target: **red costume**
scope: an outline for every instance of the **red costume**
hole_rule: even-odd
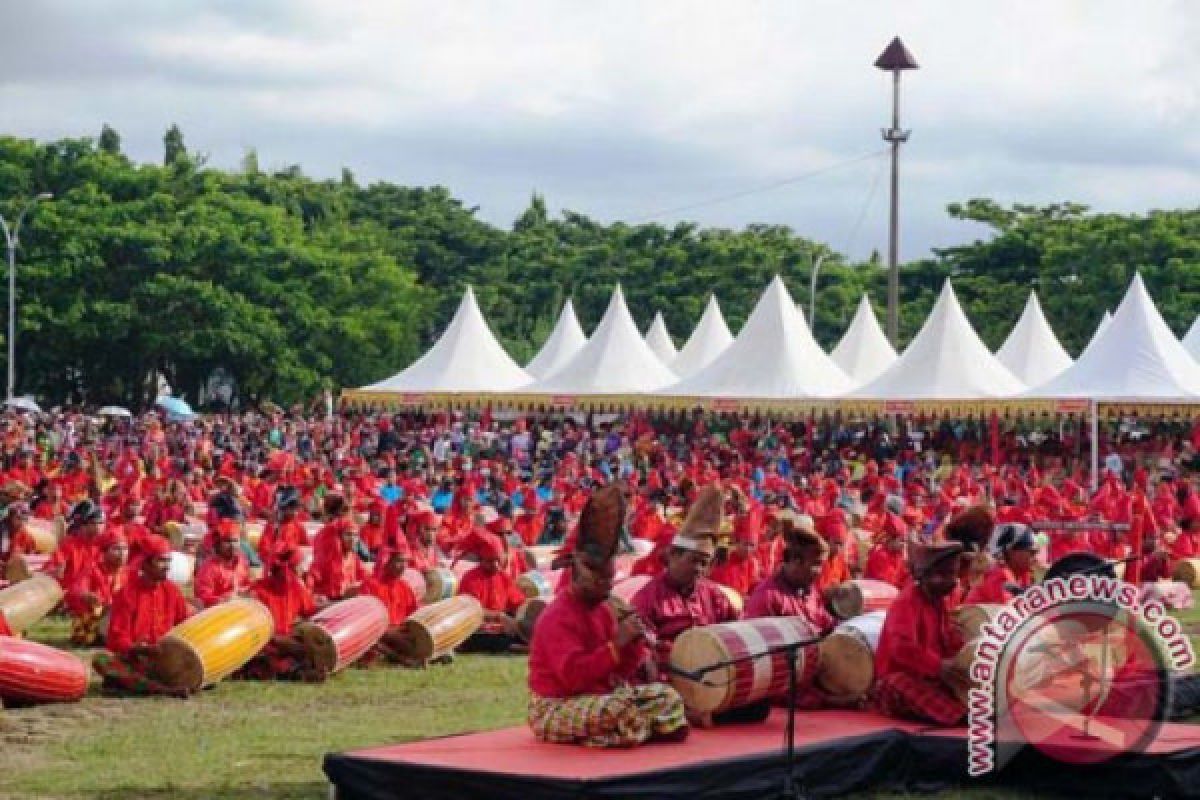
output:
[[[661,666],[665,665],[669,657],[671,646],[678,635],[690,628],[736,620],[739,614],[726,595],[715,583],[704,578],[698,578],[692,590],[685,596],[672,586],[665,572],[649,582],[634,596],[632,604],[648,629],[654,633],[657,640],[656,656]]]
[[[963,641],[948,612],[945,599],[931,600],[916,582],[901,591],[889,609],[880,636],[875,659],[878,699],[883,711],[893,716],[921,718],[946,726],[957,724],[965,715],[966,709],[948,690],[939,677],[943,660],[956,656],[963,646]]]

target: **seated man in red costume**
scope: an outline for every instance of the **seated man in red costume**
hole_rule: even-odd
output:
[[[110,612],[115,597],[128,581],[130,570],[128,566],[129,546],[125,538],[116,532],[109,531],[96,538],[97,558],[76,579],[65,595],[65,604],[72,618],[70,641],[77,646],[95,646],[100,640],[103,617]]]
[[[476,555],[480,563],[461,577],[458,594],[474,596],[481,604],[484,614],[484,623],[480,631],[472,635],[459,650],[463,652],[507,652],[519,643],[514,615],[526,598],[504,565],[507,554],[504,541],[498,536],[489,532],[477,530],[468,535],[464,552]]]
[[[364,660],[364,665],[380,660],[392,663],[409,663],[408,654],[411,650],[411,644],[404,623],[418,607],[418,600],[412,588],[403,577],[408,565],[409,551],[405,539],[401,537],[395,550],[379,550],[373,575],[365,580],[361,588],[362,594],[373,596],[381,600],[388,610],[389,626],[383,636]]]
[[[216,527],[214,551],[197,569],[193,584],[195,597],[205,607],[210,607],[229,600],[249,587],[250,581],[249,568],[240,547],[241,530],[237,520],[223,518]]]
[[[876,700],[881,711],[893,717],[926,721],[945,726],[957,725],[966,717],[966,709],[953,692],[953,687],[964,683],[967,677],[953,663],[964,642],[950,615],[946,600],[957,586],[962,545],[955,542],[931,545],[912,544],[912,570],[915,580],[902,590],[888,611],[880,636],[876,654]]]
[[[306,648],[291,632],[297,619],[311,617],[318,609],[311,593],[297,573],[302,555],[298,549],[285,543],[279,543],[271,556],[267,575],[251,585],[251,595],[265,605],[271,613],[274,621],[274,635],[263,650],[234,675],[238,678],[252,680],[292,680],[308,682],[322,682],[328,677],[327,673],[315,666]]]
[[[645,631],[637,615],[625,613],[620,617],[609,600],[624,509],[620,489],[609,486],[594,492],[581,514],[579,535],[570,562],[571,582],[542,613],[534,630],[529,666],[529,724],[537,739],[548,742],[582,744],[595,747],[628,747],[654,740],[682,740],[689,733],[682,697],[666,683],[642,683],[637,680],[648,654]]]
[[[1009,602],[1016,594],[1030,586],[1032,582],[1032,565],[1037,548],[1032,530],[1027,526],[1017,523],[1003,523],[996,528],[995,549],[999,558],[985,573],[982,580],[970,590],[965,599],[966,604],[1000,604]]]
[[[166,579],[171,564],[170,547],[166,540],[159,537],[150,540],[138,574],[118,591],[113,600],[106,644],[108,651],[94,657],[93,666],[103,679],[102,687],[140,694],[159,694],[186,696],[186,690],[174,690],[155,679],[154,670],[159,658],[158,642],[167,633],[190,615],[191,609],[177,586]]]
[[[739,614],[727,596],[716,583],[705,577],[716,549],[716,537],[721,527],[722,493],[717,485],[709,485],[702,488],[673,540],[665,571],[648,582],[633,598],[633,607],[657,641],[656,656],[660,670],[664,676],[672,644],[677,636],[689,628],[737,620]]]

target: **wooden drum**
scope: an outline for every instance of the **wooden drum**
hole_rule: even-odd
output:
[[[186,587],[192,585],[195,569],[195,555],[172,550],[170,554],[171,562],[168,572],[168,579],[180,587]]]
[[[245,598],[235,598],[202,611],[173,628],[160,642],[161,657],[154,670],[158,680],[172,688],[194,690],[217,683],[240,668],[261,651],[275,633],[273,619],[268,609],[256,600]]]
[[[520,638],[526,643],[532,642],[535,626],[541,614],[549,605],[549,599],[541,597],[532,597],[524,602],[519,608],[515,617],[517,632]]]
[[[469,595],[459,595],[422,608],[413,613],[405,623],[412,650],[411,657],[420,661],[428,661],[451,652],[479,629],[483,622],[483,609],[477,599]]]
[[[20,634],[35,624],[52,611],[63,598],[63,590],[57,581],[48,575],[40,574],[14,584],[0,591],[0,614],[3,614],[9,628],[15,633]]]
[[[826,590],[826,603],[833,615],[839,619],[849,620],[870,612],[887,610],[898,595],[899,589],[885,582],[868,579],[859,579],[845,582]]]
[[[67,652],[35,642],[0,635],[0,699],[7,701],[42,703],[51,702],[72,702],[80,700],[86,692],[88,680],[88,667],[82,660]]]
[[[66,526],[64,518],[60,516],[52,520],[46,520],[32,516],[26,521],[25,528],[36,544],[38,553],[47,554],[52,553],[58,548],[58,542],[66,535]]]
[[[978,638],[984,625],[994,621],[999,613],[1006,607],[1001,604],[974,604],[972,605],[963,605],[951,612],[955,624],[963,636],[964,641],[968,641]]]
[[[427,605],[450,599],[457,594],[458,582],[458,577],[450,568],[441,567],[427,570],[423,574],[425,585],[425,590],[423,598],[423,602]]]
[[[389,627],[388,608],[375,596],[364,595],[342,600],[327,607],[308,620],[296,622],[292,634],[304,644],[314,666],[329,673],[335,673],[354,663],[379,641]]]
[[[875,611],[844,622],[819,645],[820,663],[815,682],[822,690],[834,695],[863,695],[870,689],[874,678],[874,654],[877,648],[886,612]]]
[[[723,712],[787,693],[789,677],[788,656],[781,651],[765,655],[773,647],[813,638],[815,633],[807,621],[800,617],[764,618],[692,628],[678,635],[671,650],[670,666],[685,672],[698,672],[729,660],[745,658],[760,653],[762,657],[712,669],[697,680],[673,673],[670,679],[690,710],[703,715]],[[813,681],[819,662],[819,655],[816,644],[802,648],[797,654],[797,682],[801,687]]]
[[[1183,559],[1178,562],[1174,568],[1172,576],[1174,580],[1179,581],[1187,585],[1188,589],[1194,589],[1200,587],[1200,559]]]
[[[516,581],[517,586],[527,598],[547,597],[552,596],[557,580],[538,570],[532,570],[522,574]]]

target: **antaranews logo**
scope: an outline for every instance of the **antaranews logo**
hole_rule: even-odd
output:
[[[973,684],[968,693],[968,773],[977,777],[1004,766],[1027,744],[1057,760],[1069,763],[1099,763],[1124,753],[1141,752],[1151,744],[1170,713],[1173,676],[1191,666],[1195,659],[1191,644],[1180,625],[1158,601],[1142,603],[1138,587],[1107,576],[1074,575],[1033,586],[994,614],[970,646],[975,651],[969,673]]]

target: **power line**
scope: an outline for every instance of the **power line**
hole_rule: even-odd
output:
[[[856,242],[858,233],[873,202],[884,170],[885,160],[880,159],[874,177],[856,221],[850,231],[846,245],[843,251],[849,259],[851,249]],[[886,149],[879,151],[878,155],[885,153]]]
[[[664,209],[640,216],[630,221],[634,224],[645,222],[665,216],[730,201],[751,195],[783,187],[846,167],[885,154],[889,149],[884,148],[788,178],[732,193],[715,197],[689,204]]]

